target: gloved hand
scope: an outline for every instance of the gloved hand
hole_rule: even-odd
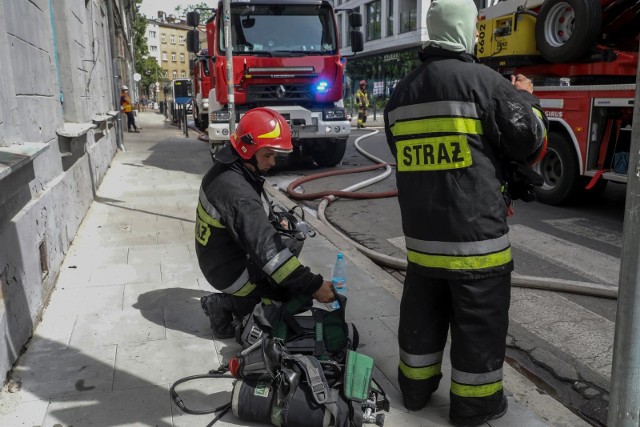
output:
[[[525,164],[513,161],[509,161],[505,167],[505,178],[507,182],[507,186],[506,190],[512,200],[522,200],[526,202],[530,202],[536,199],[534,191],[535,187],[543,185],[545,179]]]

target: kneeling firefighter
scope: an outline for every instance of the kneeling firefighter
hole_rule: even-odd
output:
[[[276,154],[291,152],[293,148],[289,126],[280,114],[267,108],[256,108],[246,113],[241,119],[229,143],[214,157],[214,164],[202,180],[197,209],[195,236],[196,253],[201,271],[210,284],[221,293],[214,293],[201,298],[201,305],[209,320],[214,338],[221,339],[235,337],[234,316],[240,319],[252,312],[256,304],[263,298],[286,302],[295,296],[308,296],[324,303],[334,300],[331,283],[301,264],[297,257],[302,249],[302,242],[281,233],[265,210],[263,199],[270,204],[263,188],[264,180],[261,176],[274,166]]]

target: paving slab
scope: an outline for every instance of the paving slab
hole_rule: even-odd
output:
[[[128,390],[120,390],[101,393],[94,393],[84,396],[77,396],[53,400],[49,405],[42,427],[92,426],[99,427],[115,426],[166,427],[173,427],[171,408],[168,402],[168,386],[146,386]]]
[[[114,385],[114,390],[119,390],[139,387],[149,384],[157,385],[170,384],[184,377],[205,373],[212,369],[218,369],[218,357],[213,340],[206,338],[190,337],[177,340],[164,340],[150,341],[119,345],[115,366]]]

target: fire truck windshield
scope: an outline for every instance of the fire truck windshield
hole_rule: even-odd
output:
[[[264,5],[233,5],[231,11],[231,28],[233,55],[297,56],[304,55],[329,55],[337,53],[337,36],[333,18],[333,12],[331,8],[326,6],[320,7],[316,5],[288,5],[284,4]],[[219,49],[221,54],[225,52],[224,33],[221,16],[219,19]]]

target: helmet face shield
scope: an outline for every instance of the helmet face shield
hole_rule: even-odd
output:
[[[242,159],[247,160],[251,159],[257,150],[264,147],[269,148],[279,153],[290,153],[293,149],[290,128],[283,116],[275,111],[267,108],[256,108],[247,112],[241,119],[237,127],[235,132],[231,137],[231,143],[235,150]]]

